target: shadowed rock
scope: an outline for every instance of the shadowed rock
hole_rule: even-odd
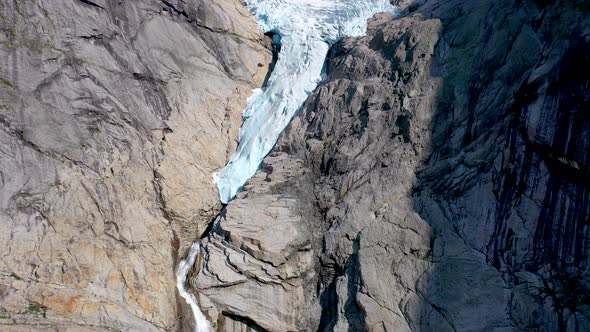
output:
[[[269,330],[283,330],[286,325],[298,330],[373,331],[559,330],[586,330],[590,327],[588,293],[588,252],[590,207],[588,200],[588,91],[590,76],[586,66],[590,33],[589,8],[583,1],[480,1],[476,2],[432,0],[403,4],[402,18],[380,15],[371,20],[367,37],[341,40],[330,51],[327,80],[318,87],[284,133],[256,177],[227,209],[232,219],[221,219],[210,241],[228,258],[229,247],[257,264],[271,264],[266,256],[278,251],[261,243],[271,228],[288,223],[299,235],[275,233],[286,257],[300,251],[286,244],[309,241],[312,262],[298,265],[304,270],[292,279],[261,279],[267,273],[251,275],[235,269],[237,282],[215,290],[198,283],[207,273],[198,276],[196,285],[211,301],[211,311],[229,311]],[[272,312],[266,306],[248,305],[249,298],[229,299],[219,294],[269,292],[278,284],[288,293],[272,299]],[[273,214],[273,224],[263,216],[266,207],[279,205],[290,213]],[[259,229],[244,238],[227,234],[243,234],[242,228]]]

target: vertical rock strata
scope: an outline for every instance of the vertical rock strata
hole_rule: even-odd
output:
[[[434,124],[430,158],[418,174],[419,181],[415,196],[416,210],[436,229],[433,241],[434,266],[429,276],[422,281],[429,301],[443,312],[453,328],[462,329],[485,327],[521,330],[581,331],[590,329],[590,200],[589,164],[590,124],[590,71],[588,65],[590,46],[590,7],[587,1],[524,1],[484,2],[480,4],[428,3],[421,10],[441,18],[446,27],[435,66],[437,75],[443,77],[444,83]]]
[[[127,1],[95,0],[19,1],[0,1],[0,274],[0,331],[68,330],[174,331],[193,319],[176,294],[174,271],[177,262],[195,236],[203,232],[220,207],[211,173],[222,167],[235,147],[241,112],[252,89],[262,85],[271,57],[254,20],[238,0],[207,1]]]
[[[487,1],[427,0],[404,5],[402,17],[379,15],[370,21],[367,37],[343,40],[332,48],[327,66],[328,78],[316,89],[243,192],[225,208],[205,241],[200,271],[192,279],[204,309],[221,330],[317,330],[358,331],[577,330],[590,330],[588,253],[590,236],[589,167],[590,123],[588,119],[589,99],[590,9],[586,1]]]

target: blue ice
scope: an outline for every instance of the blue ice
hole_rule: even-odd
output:
[[[255,92],[249,100],[243,115],[244,121],[239,133],[239,146],[225,167],[214,176],[222,203],[229,202],[257,170],[263,159],[271,150],[282,132],[321,80],[322,70],[329,47],[339,39],[345,36],[363,36],[366,32],[366,21],[377,12],[396,12],[396,8],[386,0],[246,0],[249,10],[256,16],[263,31],[278,33],[281,37],[281,50],[277,62],[264,90]]]

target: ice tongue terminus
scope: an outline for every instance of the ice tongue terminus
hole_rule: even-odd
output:
[[[360,36],[366,33],[366,21],[377,12],[396,12],[396,8],[386,0],[246,0],[249,10],[256,16],[263,31],[278,33],[281,37],[281,51],[266,88],[249,99],[243,116],[244,122],[240,130],[238,147],[226,166],[215,175],[215,179],[222,203],[228,203],[249,178],[253,176],[264,158],[271,150],[279,136],[302,105],[321,80],[322,70],[329,47],[340,38],[347,36]]]

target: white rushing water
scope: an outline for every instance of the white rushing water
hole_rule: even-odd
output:
[[[223,203],[229,202],[250,177],[254,175],[264,158],[271,150],[279,136],[304,102],[321,80],[323,67],[329,47],[339,39],[345,36],[360,36],[366,33],[366,21],[377,12],[393,12],[397,10],[386,0],[246,0],[249,10],[256,16],[263,31],[277,33],[281,38],[281,49],[277,62],[264,90],[256,92],[249,100],[243,116],[244,122],[240,130],[238,148],[226,166],[214,176]]]
[[[194,295],[186,290],[186,281],[188,272],[195,262],[196,258],[200,252],[200,247],[201,243],[199,239],[192,245],[186,258],[181,261],[176,271],[177,287],[180,294],[191,307],[195,321],[195,325],[194,332],[211,332],[211,327],[209,322],[201,311]]]
[[[228,163],[215,177],[220,194],[220,200],[224,203],[228,203],[251,176],[253,176],[264,158],[270,151],[280,135],[304,102],[321,80],[324,63],[330,46],[343,36],[362,36],[366,31],[366,21],[377,12],[393,12],[397,10],[386,0],[246,0],[249,10],[256,16],[263,31],[280,35],[281,50],[273,71],[264,90],[257,89],[249,99],[243,115],[244,121],[239,134],[239,147]],[[211,330],[211,325],[201,311],[194,295],[185,290],[187,275],[200,251],[200,241],[195,241],[187,256],[179,265],[176,274],[179,293],[190,305],[195,317],[195,332],[207,332]]]

